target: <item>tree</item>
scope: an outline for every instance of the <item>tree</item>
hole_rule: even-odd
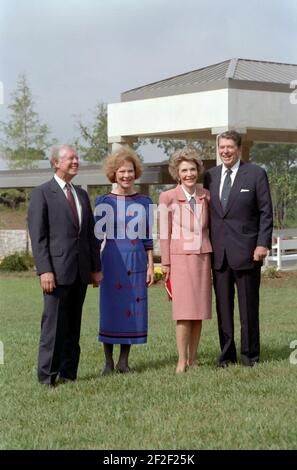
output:
[[[29,86],[25,75],[20,75],[17,84],[16,91],[12,93],[12,100],[8,107],[10,111],[10,115],[7,122],[0,122],[0,130],[3,136],[1,139],[1,148],[11,167],[14,168],[26,168],[28,169],[36,167],[39,160],[45,159],[45,153],[47,148],[54,143],[54,140],[48,142],[48,137],[50,133],[47,125],[40,123],[38,115],[34,110],[34,104]]]
[[[275,227],[279,229],[284,228],[289,224],[289,213],[296,214],[297,184],[297,146],[290,144],[255,144],[251,150],[251,160],[262,165],[266,168],[270,184],[273,207],[274,221]]]
[[[105,103],[99,103],[96,106],[93,115],[93,122],[85,123],[80,119],[78,119],[77,124],[78,129],[80,132],[80,136],[76,142],[76,145],[82,158],[86,161],[94,163],[102,161],[111,150],[111,146],[108,142],[107,129],[107,107]],[[138,141],[133,143],[133,148],[136,152],[141,145],[146,144],[146,140],[142,139],[138,139]],[[79,142],[80,137],[84,143]]]
[[[193,145],[197,150],[201,152],[203,159],[210,159],[215,158],[216,153],[215,142],[211,141],[201,140],[193,141],[195,140],[183,140],[161,139],[150,139],[150,142],[157,145],[161,149],[163,150],[165,154],[169,157],[177,150],[182,149],[186,145]]]
[[[273,144],[259,143],[253,145],[251,149],[251,160],[257,163],[264,165],[268,172],[276,172],[281,173],[285,171],[290,170],[296,166],[297,162],[297,145],[289,144]]]
[[[109,148],[107,136],[107,106],[103,103],[98,103],[94,111],[94,121],[91,123],[83,123],[81,119],[78,120],[77,125],[80,132],[80,137],[84,143],[77,141],[76,145],[83,159],[89,162],[98,162],[105,158],[110,149]]]
[[[273,206],[274,224],[276,228],[281,229],[286,227],[288,223],[288,217],[290,209],[296,209],[297,189],[297,173],[295,168],[295,171],[286,171],[282,173],[278,174],[275,172],[270,172],[269,177]],[[295,222],[296,225],[296,219]]]

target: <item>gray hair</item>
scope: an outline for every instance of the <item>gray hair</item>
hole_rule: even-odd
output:
[[[74,146],[69,144],[61,144],[53,147],[52,146],[50,158],[50,163],[53,169],[54,167],[54,163],[62,159],[63,157],[64,150],[68,149],[72,149],[73,150],[76,152],[76,150]]]

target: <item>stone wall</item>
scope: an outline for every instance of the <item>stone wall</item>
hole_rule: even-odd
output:
[[[0,259],[10,254],[17,252],[26,251],[26,241],[27,239],[26,230],[0,230]],[[29,239],[29,249],[31,252],[31,245]]]
[[[0,260],[6,256],[17,252],[26,251],[26,230],[0,230]],[[159,239],[154,239],[154,255],[160,255],[160,244]],[[29,237],[29,248],[30,252],[32,251],[30,239]]]

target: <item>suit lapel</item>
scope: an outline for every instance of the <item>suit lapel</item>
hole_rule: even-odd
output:
[[[212,175],[211,190],[211,203],[216,209],[219,213],[223,213],[223,210],[221,205],[220,196],[220,187],[221,177],[222,165],[218,165],[214,170]]]
[[[192,214],[198,218],[199,218],[202,210],[202,206],[203,202],[198,198],[200,197],[202,193],[199,187],[200,186],[196,186],[196,198],[195,196],[196,202],[196,207],[195,214],[193,211],[181,186],[182,185],[178,185],[176,188],[177,196],[178,201],[181,203],[182,207],[185,207],[187,211],[188,211]]]
[[[84,216],[86,212],[85,200],[84,199],[82,196],[80,187],[79,187],[75,185],[74,186],[81,208],[81,227],[82,227]]]

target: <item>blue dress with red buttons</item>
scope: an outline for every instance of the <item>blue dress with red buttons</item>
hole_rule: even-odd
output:
[[[103,280],[100,286],[99,341],[112,344],[139,344],[147,342],[148,317],[148,306],[146,276],[147,272],[147,251],[153,249],[152,231],[153,213],[153,202],[148,196],[137,194],[126,196],[120,196],[113,193],[97,197],[95,203],[95,231],[97,238],[104,239],[104,246],[101,256],[103,275]]]

